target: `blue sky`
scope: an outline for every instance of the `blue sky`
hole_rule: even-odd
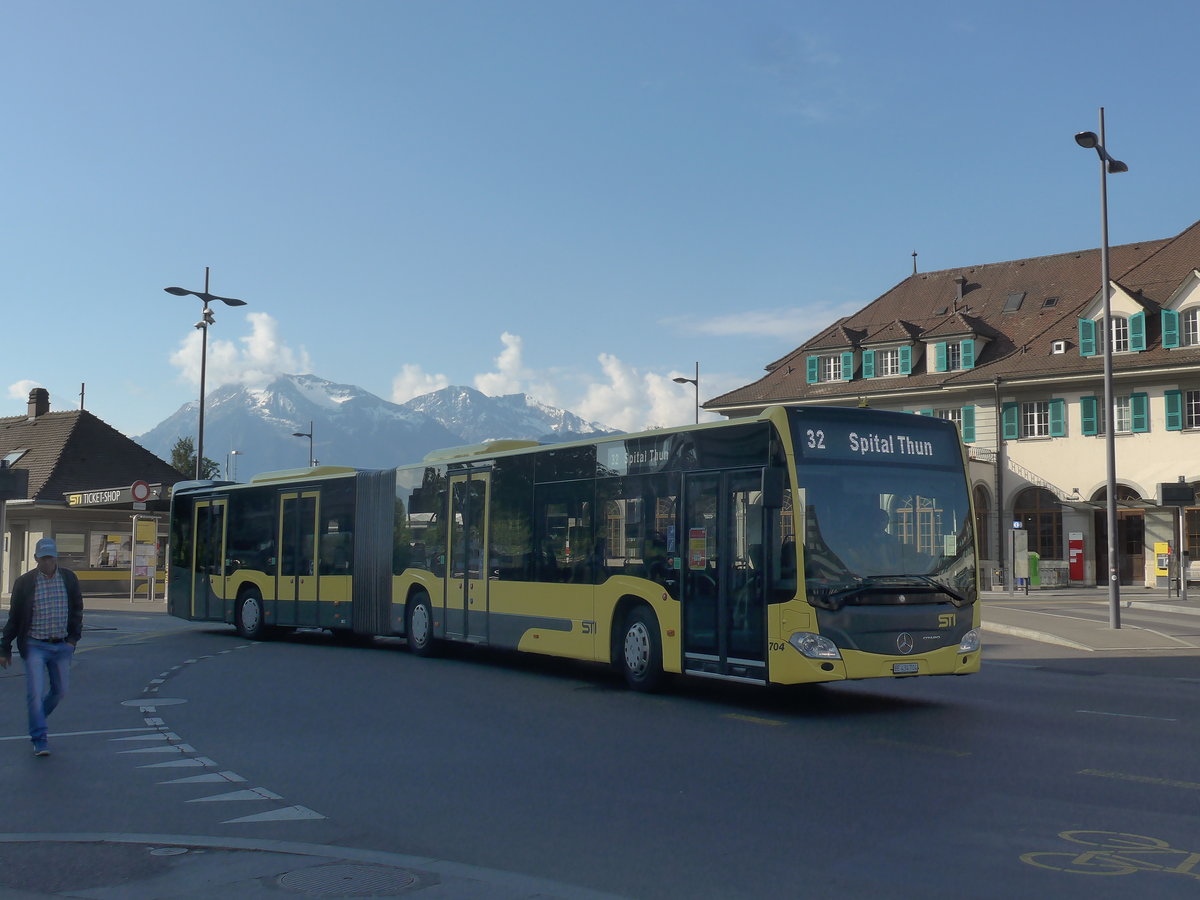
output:
[[[1090,248],[1099,245],[1098,161],[1071,140],[1106,108],[1108,147],[1131,171],[1109,179],[1110,236],[1113,244],[1171,236],[1200,218],[1196,159],[1200,138],[1193,42],[1200,16],[1194,3],[783,2],[779,0],[514,0],[495,2],[249,0],[198,2],[8,2],[0,9],[0,82],[7,127],[0,148],[4,240],[0,244],[0,301],[6,317],[0,379],[8,415],[23,414],[30,386],[47,386],[54,409],[76,408],[82,382],[90,410],[127,434],[141,434],[198,394],[200,301],[164,294],[165,285],[201,289],[209,265],[212,292],[247,300],[241,309],[218,307],[209,340],[208,383],[261,384],[277,373],[309,372],[399,401],[448,384],[470,384],[492,395],[519,391],[623,430],[692,421],[693,389],[670,382],[699,363],[702,401],[760,377],[763,368],[839,316],[859,308],[910,274],[914,249],[922,271]]]

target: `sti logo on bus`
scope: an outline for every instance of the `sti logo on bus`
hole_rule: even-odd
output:
[[[953,628],[956,623],[956,616],[953,614],[940,614],[938,617],[938,625],[939,629]]]

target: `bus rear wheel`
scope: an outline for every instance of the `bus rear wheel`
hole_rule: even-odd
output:
[[[428,594],[422,591],[416,594],[407,602],[405,615],[406,625],[406,640],[409,651],[418,656],[427,657],[435,655],[437,651],[437,642],[433,634],[434,621],[431,603]]]
[[[268,630],[264,622],[264,608],[261,593],[255,588],[248,588],[239,597],[235,619],[235,624],[239,635],[245,639],[262,640],[267,636]]]
[[[663,672],[661,642],[656,617],[650,609],[640,605],[630,613],[625,622],[619,654],[620,666],[628,686],[638,691],[653,692],[661,687],[665,677]]]

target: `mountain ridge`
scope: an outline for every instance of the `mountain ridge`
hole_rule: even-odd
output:
[[[264,388],[224,385],[210,392],[206,401],[204,455],[220,464],[223,476],[243,480],[254,473],[306,466],[309,460],[308,433],[312,434],[312,457],[321,463],[366,468],[388,468],[421,460],[429,451],[502,439],[518,439],[554,442],[618,432],[599,423],[590,422],[568,411],[547,405],[521,393],[490,397],[469,386],[449,386],[397,405],[357,386],[332,382],[314,375],[279,375]],[[164,459],[168,459],[178,438],[197,435],[198,403],[189,402],[150,430],[132,439]]]

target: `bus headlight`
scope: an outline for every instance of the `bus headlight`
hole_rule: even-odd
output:
[[[828,638],[813,633],[793,633],[789,639],[789,643],[805,657],[816,659],[841,659],[841,655],[837,646]]]
[[[980,637],[977,629],[971,629],[964,634],[959,645],[958,652],[963,653],[970,653],[979,650],[980,646]]]

